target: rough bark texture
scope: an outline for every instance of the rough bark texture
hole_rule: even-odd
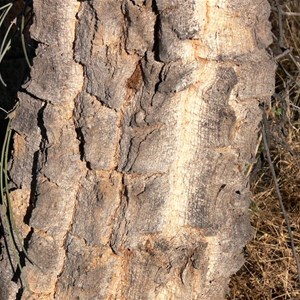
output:
[[[27,262],[21,274],[28,287],[21,299],[180,299],[219,300],[224,298],[230,275],[238,270],[243,262],[242,249],[251,233],[247,214],[249,191],[244,173],[247,165],[254,155],[260,118],[259,103],[269,100],[274,88],[274,66],[265,49],[271,42],[270,26],[268,22],[269,8],[267,1],[229,0],[98,0],[84,1],[34,0],[35,21],[31,31],[33,38],[40,43],[31,73],[31,81],[19,95],[20,105],[13,120],[14,138],[10,174],[15,187],[11,194],[18,225],[26,238],[29,255],[42,270]],[[16,283],[5,285],[3,275],[6,265],[1,261],[0,292],[8,299],[15,299]]]

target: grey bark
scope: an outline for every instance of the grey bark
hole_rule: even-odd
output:
[[[100,0],[82,1],[34,0],[35,21],[30,34],[40,43],[31,73],[31,80],[19,95],[20,105],[13,120],[14,136],[10,175],[15,187],[11,194],[18,225],[28,245],[28,253],[40,269],[27,262],[20,275],[29,287],[23,292],[22,299],[224,299],[230,275],[237,271],[243,263],[242,250],[251,233],[247,212],[249,201],[248,179],[244,175],[248,164],[253,159],[261,116],[259,104],[269,100],[274,88],[274,64],[265,49],[271,42],[270,26],[268,22],[269,8],[267,1],[167,0],[140,1]],[[10,283],[6,290],[2,276],[0,283],[2,295],[10,294],[9,299],[14,299],[17,284]],[[5,268],[6,257],[0,265],[2,275]]]

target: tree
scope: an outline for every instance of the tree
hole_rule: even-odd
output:
[[[31,80],[18,95],[19,105],[12,120],[13,146],[10,168],[12,205],[18,227],[23,235],[28,254],[34,263],[26,262],[20,275],[26,285],[26,289],[18,291],[19,285],[10,281],[7,256],[0,264],[2,298],[15,299],[17,291],[21,299],[219,299],[224,297],[230,275],[237,271],[243,263],[242,250],[251,233],[247,214],[249,194],[248,179],[245,174],[248,165],[254,157],[261,115],[259,104],[268,101],[274,89],[274,64],[265,49],[272,41],[268,18],[270,9],[267,1],[167,0],[130,0],[82,1],[34,0],[35,19],[30,33],[39,44],[31,72]]]

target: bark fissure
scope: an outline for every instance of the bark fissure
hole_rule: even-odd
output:
[[[109,244],[114,253],[118,255],[121,250],[123,250],[124,249],[119,249],[120,247],[124,242],[124,238],[126,235],[127,228],[126,213],[128,206],[128,198],[124,181],[124,176],[126,175],[122,175],[122,189],[120,192],[120,203],[118,207],[116,208],[113,219],[115,224],[114,225],[111,233],[110,242]]]
[[[47,101],[41,108],[38,112],[37,124],[40,130],[41,136],[41,140],[39,148],[40,148],[41,159],[39,161],[39,169],[42,169],[43,167],[47,162],[47,147],[49,147],[49,141],[47,135],[47,131],[43,120],[44,116],[43,115],[45,110],[47,106]],[[36,170],[35,173],[37,173],[41,170]]]
[[[152,0],[152,5],[151,3],[152,10],[156,17],[155,23],[154,26],[154,32],[153,37],[154,41],[153,42],[153,46],[152,50],[154,54],[154,57],[156,61],[160,62],[159,55],[159,50],[160,32],[160,20],[159,11],[157,7],[156,0]]]
[[[84,140],[84,136],[80,127],[77,127],[76,130],[77,138],[79,142],[79,146],[80,158],[83,162],[84,159],[84,146],[85,142]]]

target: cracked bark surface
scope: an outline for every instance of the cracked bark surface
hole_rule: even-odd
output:
[[[223,299],[230,276],[240,268],[243,262],[242,250],[251,233],[247,214],[249,194],[248,181],[244,174],[247,164],[253,158],[258,134],[258,127],[261,117],[259,103],[269,100],[274,88],[274,64],[264,49],[271,43],[268,2],[259,0],[250,1],[186,0],[131,0],[81,1],[35,0],[34,5],[36,19],[30,33],[39,43],[30,81],[19,95],[20,105],[13,120],[14,137],[10,173],[13,184],[11,195],[18,225],[26,241],[29,255],[39,267],[27,263],[20,274],[28,287],[22,294],[23,299]],[[0,264],[0,298],[15,299],[18,285],[3,278],[8,262],[6,256]]]

